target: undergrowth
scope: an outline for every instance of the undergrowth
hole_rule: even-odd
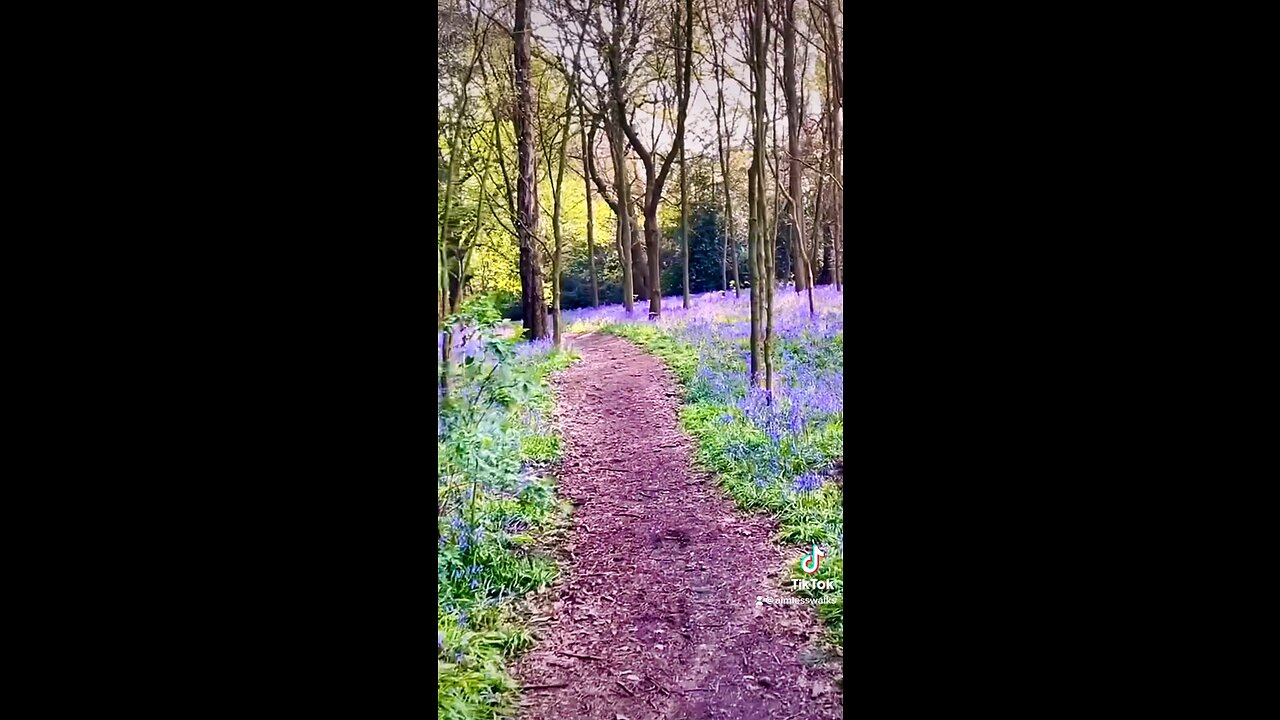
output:
[[[792,566],[795,578],[843,581],[843,491],[822,472],[843,456],[843,354],[842,309],[829,306],[815,318],[784,296],[775,323],[775,391],[771,394],[747,387],[747,296],[737,300],[708,295],[695,298],[695,311],[669,310],[664,298],[663,319],[655,323],[640,317],[633,321],[612,310],[578,313],[578,327],[591,327],[626,338],[666,361],[684,388],[685,404],[680,413],[681,425],[697,441],[696,462],[714,473],[729,495],[744,509],[769,514],[777,521],[779,542],[807,550],[816,543],[829,553],[815,575],[803,574],[798,558]],[[843,599],[840,591],[799,591],[805,597],[832,596],[837,602],[815,606],[837,645],[843,646]]]
[[[562,513],[551,480],[540,471],[560,456],[560,444],[546,421],[553,401],[546,382],[548,373],[569,366],[577,357],[542,342],[518,344],[496,331],[497,314],[484,307],[450,320],[455,332],[437,339],[454,344],[453,373],[449,395],[440,397],[438,452],[438,717],[453,720],[502,718],[513,715],[516,684],[505,668],[511,656],[531,646],[532,638],[511,601],[551,584],[557,573],[555,562],[538,550],[538,541]]]

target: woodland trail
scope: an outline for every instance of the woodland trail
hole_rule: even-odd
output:
[[[558,481],[561,495],[574,502],[573,527],[564,546],[566,569],[541,612],[552,619],[538,626],[538,643],[514,665],[523,686],[519,716],[523,720],[614,720],[797,719],[842,717],[843,693],[835,684],[840,659],[822,655],[819,626],[812,609],[804,606],[756,606],[757,596],[782,597],[788,559],[772,543],[769,519],[740,514],[711,481],[690,468],[692,442],[679,430],[677,384],[660,360],[618,337],[590,333],[569,340],[583,358],[556,378],[557,420],[565,445]]]

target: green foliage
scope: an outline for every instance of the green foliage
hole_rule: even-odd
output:
[[[499,335],[496,304],[479,298],[462,309],[451,328],[460,361],[449,398],[440,405],[438,447],[438,718],[495,718],[512,716],[515,684],[504,667],[509,657],[531,645],[531,636],[509,602],[549,584],[557,576],[556,564],[538,549],[541,537],[560,515],[551,481],[540,477],[533,462],[557,459],[560,443],[543,420],[553,404],[545,379],[548,373],[574,362],[574,356],[538,343],[516,345],[514,339]]]
[[[796,559],[792,571],[807,579],[843,579],[843,494],[841,488],[827,482],[812,492],[795,492],[791,480],[824,467],[843,455],[843,417],[836,413],[799,433],[782,433],[775,444],[760,428],[747,421],[739,407],[725,403],[695,378],[702,367],[743,361],[702,355],[699,347],[681,339],[676,326],[640,322],[605,324],[601,330],[626,338],[663,359],[682,383],[686,404],[679,413],[683,428],[698,442],[694,461],[713,472],[727,492],[742,509],[770,514],[779,525],[777,540],[792,547],[817,544],[840,548],[822,567],[817,576],[803,575]],[[842,333],[816,347],[814,343],[781,341],[775,348],[776,357],[803,353],[807,364],[817,367],[839,367],[842,363]],[[818,612],[831,631],[832,641],[843,645],[843,611],[841,598],[838,603],[817,605]]]
[[[723,250],[722,223],[721,214],[713,207],[704,205],[691,208],[690,219],[690,294],[698,294],[722,289],[721,254]],[[683,243],[678,214],[673,225],[664,229],[672,239],[672,248],[670,256],[670,267],[663,277],[663,289],[670,294],[680,292],[683,286]],[[729,280],[732,281],[732,267],[728,269]]]

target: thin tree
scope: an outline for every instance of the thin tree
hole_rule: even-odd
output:
[[[592,196],[588,154],[594,156],[594,146],[588,142],[587,123],[587,118],[584,104],[579,96],[578,103],[580,126],[580,135],[583,157],[583,165],[584,197],[586,202],[587,220],[587,239],[589,262],[590,279],[592,291],[592,307],[599,307],[599,291],[596,267],[596,254],[594,240],[595,223],[594,218],[594,204]]]
[[[803,213],[801,187],[800,127],[802,122],[802,111],[797,100],[796,73],[796,45],[795,0],[781,0],[781,10],[784,38],[783,85],[788,121],[789,186],[786,199],[791,218],[790,234],[792,241],[795,280],[797,293],[802,287],[807,289],[810,315],[815,315],[811,268],[808,259],[803,230]]]
[[[680,180],[681,190],[681,223],[683,242],[683,309],[691,308],[689,270],[689,226],[688,177],[686,157],[686,142],[679,142],[681,174]],[[677,27],[681,29],[685,42],[683,47],[676,45],[676,61],[677,73],[683,77],[682,86],[684,101],[687,105],[691,82],[693,27],[692,0],[685,0],[683,18],[683,23],[677,12]],[[682,127],[681,132],[687,132],[687,127]]]
[[[730,178],[730,150],[728,144],[729,129],[724,125],[725,116],[724,82],[726,73],[724,56],[712,29],[710,5],[705,6],[704,18],[706,34],[712,52],[713,72],[716,85],[716,99],[713,107],[716,124],[717,148],[722,178],[725,222],[721,224],[724,234],[723,241],[724,245],[721,257],[723,291],[728,291],[728,278],[727,263],[732,263],[735,297],[740,297],[741,285],[739,274],[736,237],[734,227]]]
[[[630,69],[624,59],[621,28],[627,26],[630,33],[627,47],[634,48],[646,24],[637,6],[628,13],[627,0],[614,0],[612,21],[614,32],[606,54],[609,89],[615,108],[615,120],[620,123],[627,140],[642,164],[644,171],[642,213],[644,217],[645,246],[648,258],[650,318],[655,319],[661,315],[661,281],[660,268],[661,232],[657,216],[662,190],[683,144],[691,83],[681,78],[678,84],[678,105],[674,145],[659,165],[655,159],[654,150],[646,147],[626,113],[631,93],[629,86]],[[691,18],[686,17],[683,24],[691,25]],[[692,68],[686,68],[683,75],[688,76]]]
[[[535,168],[533,91],[531,49],[530,0],[515,0],[515,25],[513,30],[515,71],[514,84],[517,98],[515,120],[518,139],[517,148],[518,165],[516,230],[520,252],[521,303],[523,314],[523,325],[531,341],[547,337],[547,311],[544,297],[541,262],[537,241],[538,210],[537,179]]]
[[[748,59],[752,78],[752,160],[749,170],[749,241],[753,286],[750,293],[751,307],[750,350],[750,380],[752,386],[769,390],[771,386],[770,340],[771,324],[770,289],[773,283],[767,258],[773,252],[766,252],[766,207],[764,185],[766,166],[765,150],[767,139],[765,114],[767,94],[766,75],[766,0],[747,0]]]
[[[463,126],[470,94],[469,88],[472,77],[480,61],[488,28],[480,32],[480,17],[476,15],[470,36],[473,52],[462,76],[457,93],[449,129],[450,137],[450,148],[444,180],[443,208],[440,213],[438,230],[439,284],[439,327],[443,331],[441,343],[442,369],[439,382],[446,397],[450,391],[449,382],[452,369],[452,327],[445,322],[446,317],[458,309],[465,270],[464,264],[459,264],[458,288],[452,299],[448,248],[451,237],[455,234],[452,214],[455,183],[462,154]],[[438,148],[438,160],[442,159]]]
[[[834,263],[833,276],[837,291],[841,288],[843,281],[842,193],[843,189],[843,168],[841,162],[841,116],[843,101],[843,60],[840,42],[841,34],[835,17],[841,10],[841,0],[810,0],[811,6],[819,11],[825,23],[819,23],[823,44],[826,75],[828,176],[832,185],[829,210],[831,222]]]
[[[561,290],[563,245],[563,194],[565,169],[567,165],[567,153],[572,115],[573,96],[566,87],[563,114],[552,119],[557,125],[549,132],[544,131],[541,135],[549,169],[554,167],[554,175],[548,175],[552,188],[553,201],[552,224],[554,243],[552,255],[552,330],[554,347],[560,347],[562,340]]]

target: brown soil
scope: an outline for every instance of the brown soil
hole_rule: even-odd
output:
[[[539,609],[538,642],[513,668],[523,686],[520,716],[526,720],[650,720],[838,718],[842,713],[838,658],[822,652],[820,627],[811,607],[757,605],[757,596],[785,597],[786,556],[770,542],[773,528],[768,519],[740,514],[709,479],[690,470],[690,440],[678,429],[676,383],[658,359],[617,337],[589,334],[570,340],[583,359],[557,378],[557,422],[565,441],[565,459],[558,471],[560,493],[574,503],[573,528],[563,548],[566,560],[563,577]]]

